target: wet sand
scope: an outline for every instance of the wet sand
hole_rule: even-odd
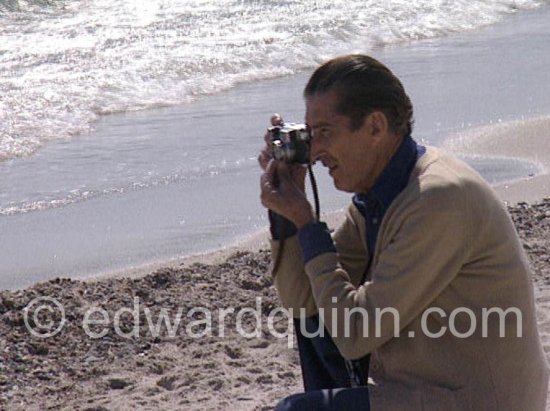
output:
[[[550,195],[550,117],[541,117],[527,120],[508,122],[484,127],[474,128],[458,134],[451,135],[444,147],[456,153],[474,154],[486,156],[528,160],[536,165],[539,171],[532,176],[501,183],[494,187],[501,198],[509,204],[516,204],[520,202],[532,203]]]

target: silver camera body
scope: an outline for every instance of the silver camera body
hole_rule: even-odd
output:
[[[311,133],[309,128],[306,124],[290,123],[282,123],[282,124],[274,126],[268,128],[271,138],[273,158],[279,161],[291,164],[310,164],[310,153]]]

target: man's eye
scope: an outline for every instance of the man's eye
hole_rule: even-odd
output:
[[[311,137],[314,138],[328,138],[330,135],[330,129],[328,128],[324,127],[322,128],[318,128],[314,130],[311,131]]]

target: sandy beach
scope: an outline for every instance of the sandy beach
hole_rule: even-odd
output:
[[[56,279],[21,291],[0,293],[1,374],[0,381],[0,408],[12,410],[79,410],[94,411],[117,410],[199,410],[210,409],[269,410],[282,397],[302,390],[301,373],[288,322],[282,315],[272,315],[279,303],[269,275],[270,254],[264,250],[256,252],[244,251],[235,253],[219,264],[194,263],[188,266],[164,268],[139,278],[115,278],[87,282],[65,279]],[[550,360],[550,198],[534,205],[520,204],[510,209],[533,268],[539,328],[546,353]],[[38,335],[52,329],[37,327],[52,321],[54,332],[62,316],[51,303],[54,299],[64,308],[65,325],[55,336],[40,339],[29,332],[29,326]],[[35,321],[32,315],[25,316],[25,307],[32,306],[34,300],[53,309]],[[97,314],[88,318],[97,321],[85,328],[86,313],[93,309]],[[161,323],[163,309],[173,327]],[[211,324],[206,320],[208,311],[212,316]],[[179,312],[182,321],[176,327]]]

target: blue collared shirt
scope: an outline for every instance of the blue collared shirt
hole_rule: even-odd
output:
[[[390,205],[406,186],[417,159],[421,157],[426,150],[424,146],[417,144],[409,135],[404,140],[371,189],[367,194],[358,193],[354,195],[352,201],[365,219],[368,250],[371,259],[373,255],[381,222]],[[335,247],[326,224],[321,222],[312,222],[298,230],[298,237],[305,263],[323,253],[336,251]]]

